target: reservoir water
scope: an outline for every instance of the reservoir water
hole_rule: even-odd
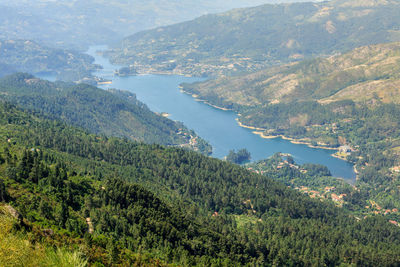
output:
[[[113,72],[121,66],[111,65],[107,58],[97,55],[95,51],[104,50],[105,46],[92,46],[87,53],[96,58],[95,63],[104,67],[94,75],[112,80],[112,84],[101,85],[102,89],[114,88],[131,91],[136,94],[138,99],[146,104],[152,110],[156,112],[168,112],[171,119],[180,121],[210,143],[213,148],[213,157],[222,158],[228,154],[229,150],[245,148],[251,153],[252,160],[259,160],[267,158],[277,152],[290,153],[298,164],[315,163],[326,165],[335,177],[341,177],[353,183],[356,176],[350,163],[330,156],[335,151],[313,148],[300,144],[294,144],[289,141],[280,138],[272,139],[264,139],[252,133],[252,130],[240,127],[235,120],[237,116],[234,112],[221,110],[210,106],[202,102],[197,101],[189,95],[180,92],[179,85],[184,82],[194,82],[201,79],[196,78],[172,75],[143,75],[123,77],[114,76]]]

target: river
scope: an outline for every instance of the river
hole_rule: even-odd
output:
[[[307,145],[295,144],[281,138],[269,139],[264,139],[252,133],[252,130],[240,127],[236,120],[237,116],[234,112],[221,110],[210,106],[202,102],[197,101],[189,95],[180,92],[179,85],[184,82],[193,82],[201,80],[200,78],[187,77],[174,75],[143,75],[123,77],[114,76],[113,72],[121,66],[112,65],[107,59],[95,53],[99,50],[104,50],[105,46],[92,46],[87,53],[95,58],[95,63],[102,65],[103,69],[93,74],[111,80],[112,84],[100,85],[102,89],[113,88],[127,90],[136,94],[138,99],[143,102],[152,110],[156,112],[165,112],[169,114],[171,119],[181,121],[189,128],[193,130],[213,146],[213,157],[222,158],[228,154],[229,150],[245,148],[251,153],[252,160],[259,160],[267,158],[277,152],[290,153],[298,164],[311,163],[323,164],[328,167],[333,176],[343,178],[353,183],[356,176],[351,163],[330,156],[336,151],[308,147]]]

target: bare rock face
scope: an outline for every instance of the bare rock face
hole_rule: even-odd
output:
[[[42,232],[45,236],[50,236],[54,235],[54,231],[51,229],[43,229]]]
[[[22,216],[16,209],[9,205],[6,205],[5,208],[6,210],[11,216],[20,221],[22,221],[23,217]]]

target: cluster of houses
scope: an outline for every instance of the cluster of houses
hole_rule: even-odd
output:
[[[263,174],[262,175],[266,173],[266,171],[254,170],[253,168],[249,167],[246,169],[248,170],[255,173],[259,174]]]
[[[339,147],[337,152],[334,155],[334,156],[345,160],[347,157],[347,156],[351,155],[351,152],[355,150],[354,149],[348,145],[343,145]]]
[[[390,167],[390,171],[393,173],[400,173],[400,166],[395,166],[391,168]]]
[[[328,187],[328,186],[324,188],[323,192],[312,190],[310,188],[303,186],[299,186],[301,187],[296,187],[295,189],[307,194],[312,198],[329,199],[330,199],[336,203],[340,206],[342,206],[344,202],[344,198],[348,195],[346,194],[337,194],[332,192],[337,188],[333,187]]]
[[[283,160],[285,161],[279,163],[276,167],[277,170],[281,169],[286,166],[290,167],[291,168],[299,170],[300,172],[304,174],[307,173],[307,170],[300,168],[301,167],[295,164],[290,163],[286,160]]]
[[[370,205],[364,207],[367,209],[373,210],[373,213],[376,214],[380,214],[387,215],[391,213],[397,213],[400,211],[396,208],[390,209],[384,209],[380,206],[374,201],[370,200]]]
[[[348,194],[335,192],[336,187],[332,186],[327,186],[323,189],[318,191],[317,190],[313,190],[305,186],[302,186],[293,188],[305,194],[307,194],[312,198],[326,199],[330,199],[335,202],[337,206],[342,206],[345,202],[345,198]],[[399,212],[398,208],[388,209],[384,209],[378,205],[375,201],[370,200],[370,205],[364,207],[370,210],[372,214],[377,214],[386,215]],[[276,167],[277,170],[281,169],[286,166],[288,166],[291,168],[298,169],[304,173],[308,171],[303,170],[297,165],[290,163],[286,160],[279,163]],[[351,153],[352,148],[348,146],[342,146],[339,151],[343,153]],[[259,174],[263,174],[266,172],[264,171],[255,170],[249,166],[248,170]],[[400,165],[391,169],[392,172],[400,173]],[[389,222],[395,225],[400,227],[400,223],[393,220],[389,220]]]
[[[177,134],[182,136],[186,138],[188,141],[187,143],[181,144],[180,143],[179,147],[186,148],[191,148],[195,150],[196,150],[198,143],[198,137],[196,136],[194,136],[186,132],[182,129],[179,129],[177,133]]]

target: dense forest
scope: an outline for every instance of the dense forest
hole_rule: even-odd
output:
[[[89,85],[58,82],[54,83],[36,78],[28,74],[19,73],[0,79],[0,98],[16,103],[26,108],[41,112],[51,118],[63,120],[71,124],[88,129],[92,132],[114,136],[125,137],[134,140],[167,145],[183,146],[206,153],[211,153],[211,146],[192,131],[188,130],[182,123],[176,122],[156,114],[149,110],[146,105],[136,99],[135,95],[126,91],[114,90],[106,91]],[[197,139],[196,145],[189,145],[191,137]]]
[[[8,241],[15,236],[37,245],[35,255],[40,255],[40,247],[46,247],[53,261],[72,257],[81,263],[132,264],[164,265],[170,263],[182,265],[220,265],[224,266],[241,265],[327,265],[354,264],[366,266],[381,265],[395,265],[399,263],[400,239],[400,230],[381,216],[368,216],[359,220],[344,209],[338,208],[331,204],[312,199],[269,178],[246,170],[239,166],[176,148],[168,148],[158,145],[147,145],[117,138],[89,134],[82,130],[21,110],[12,104],[4,103],[0,105],[0,137],[1,142],[0,193],[2,203],[1,222],[5,225],[13,224],[12,229],[0,236],[3,240]],[[17,253],[7,259],[0,253],[2,260],[16,261]],[[60,247],[56,251],[50,247]],[[18,212],[10,212],[15,208]]]

